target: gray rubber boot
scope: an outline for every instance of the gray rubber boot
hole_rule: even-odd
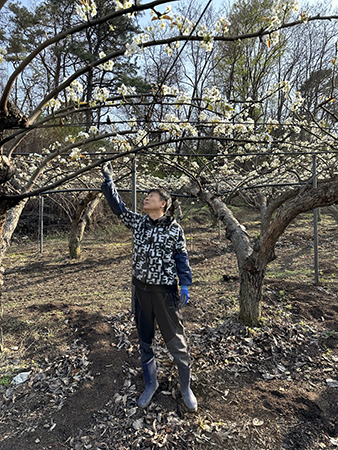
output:
[[[190,387],[190,367],[188,366],[178,366],[178,370],[180,381],[180,388],[183,400],[188,410],[192,412],[197,411],[198,406],[197,404],[197,400],[195,396]]]
[[[138,402],[138,406],[142,408],[146,408],[150,403],[153,396],[159,385],[157,380],[157,376],[156,363],[155,358],[153,358],[146,363],[142,364],[142,367],[144,375],[145,383],[145,389],[139,398]]]

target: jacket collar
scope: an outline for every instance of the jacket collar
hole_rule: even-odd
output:
[[[167,226],[171,224],[174,220],[174,218],[172,217],[166,216],[168,215],[164,215],[157,219],[155,220],[151,219],[148,215],[147,217],[150,222],[153,226],[158,225]]]

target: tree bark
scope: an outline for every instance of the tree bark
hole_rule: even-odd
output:
[[[336,206],[333,205],[328,207],[328,211],[333,215],[334,219],[338,222],[338,210]]]
[[[252,326],[257,326],[261,318],[261,309],[260,304],[262,296],[262,288],[267,265],[265,262],[259,261],[255,258],[253,253],[247,260],[244,266],[239,268],[239,274],[240,286],[239,299],[240,307],[239,318],[244,324]]]
[[[3,215],[3,225],[1,238],[0,243],[0,349],[1,353],[4,349],[3,330],[3,311],[2,294],[2,290],[4,283],[4,273],[3,260],[7,250],[9,248],[12,236],[14,232],[18,222],[21,214],[28,200],[28,198],[14,207],[10,209],[8,213]]]
[[[2,266],[3,259],[7,250],[10,245],[11,239],[20,218],[22,212],[28,200],[29,199],[25,199],[17,205],[9,210],[7,214],[2,233],[0,245],[0,266]]]
[[[79,259],[81,252],[81,245],[86,225],[90,219],[94,212],[101,199],[101,192],[89,192],[86,196],[80,203],[72,219],[72,224],[70,233],[69,238],[69,247],[70,257],[73,259]]]

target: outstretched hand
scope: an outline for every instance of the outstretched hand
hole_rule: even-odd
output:
[[[101,165],[101,172],[104,177],[106,181],[110,181],[113,179],[113,175],[114,173],[112,167],[111,162],[106,162]]]

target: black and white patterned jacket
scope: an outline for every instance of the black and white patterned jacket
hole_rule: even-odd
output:
[[[102,185],[102,190],[113,212],[118,215],[121,220],[128,228],[132,230],[134,239],[133,256],[133,277],[142,283],[149,285],[157,285],[176,286],[178,276],[180,285],[192,285],[192,278],[183,230],[179,224],[172,217],[164,216],[154,222],[148,215],[142,215],[131,211],[125,205],[117,191],[113,181],[105,181]]]

